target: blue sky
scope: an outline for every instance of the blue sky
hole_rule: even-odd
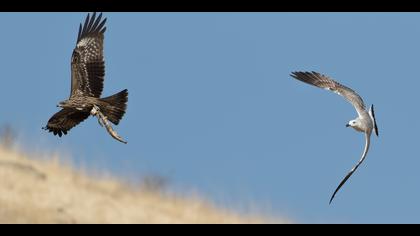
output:
[[[295,221],[309,223],[420,223],[420,162],[418,134],[420,130],[419,86],[420,44],[420,14],[416,13],[103,13],[108,18],[105,39],[106,75],[104,97],[125,89],[129,90],[128,112],[116,130],[128,141],[127,146],[115,141],[91,118],[70,131],[68,136],[59,138],[40,129],[57,110],[56,104],[68,97],[70,90],[70,57],[76,41],[78,26],[86,17],[86,13],[1,13],[0,76],[2,83],[0,124],[9,123],[18,131],[20,141],[32,150],[51,150],[72,156],[79,165],[116,174],[134,180],[151,173],[166,176],[177,191],[195,191],[221,204],[240,209],[252,204],[274,215],[289,217]],[[328,201],[336,186],[360,157],[364,143],[363,135],[345,127],[347,122],[357,116],[352,106],[339,96],[292,79],[289,75],[292,71],[314,70],[326,74],[357,91],[368,105],[374,103],[380,138],[373,137],[367,159],[337,195],[333,203],[328,206]]]

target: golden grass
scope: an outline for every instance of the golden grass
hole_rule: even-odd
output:
[[[153,223],[260,223],[291,223],[285,220],[280,220],[254,215],[242,215],[226,210],[217,208],[208,202],[195,197],[183,198],[161,194],[157,192],[138,189],[131,187],[112,177],[95,178],[74,169],[67,164],[60,163],[58,155],[46,156],[39,155],[30,157],[26,154],[0,147],[0,223]]]

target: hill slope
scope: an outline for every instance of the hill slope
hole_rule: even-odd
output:
[[[157,192],[135,189],[124,184],[113,178],[94,178],[75,170],[64,164],[60,164],[57,157],[29,157],[24,154],[4,148],[0,148],[0,223],[263,223],[267,222],[284,223],[289,223],[281,220],[275,220],[257,216],[244,216],[215,207],[208,203],[195,197],[188,199],[160,194]]]

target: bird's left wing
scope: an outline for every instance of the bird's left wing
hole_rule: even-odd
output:
[[[96,97],[100,97],[103,89],[103,84],[105,73],[105,68],[103,52],[103,46],[106,18],[101,21],[102,13],[97,17],[95,12],[92,16],[88,15],[83,26],[80,23],[76,46],[73,52],[71,62],[71,97],[83,95]]]
[[[336,194],[339,190],[362,163],[365,159],[370,145],[370,134],[365,133],[365,137],[366,141],[364,151],[360,160],[359,161],[350,171],[340,183],[334,192],[329,202],[330,205],[331,203],[334,198]]]

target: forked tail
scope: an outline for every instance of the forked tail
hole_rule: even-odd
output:
[[[113,124],[118,125],[120,121],[124,115],[126,111],[127,104],[128,98],[128,90],[126,89],[124,90],[111,96],[105,98],[101,98],[102,103],[100,104],[99,104],[101,112],[106,116],[108,120],[112,122]]]

